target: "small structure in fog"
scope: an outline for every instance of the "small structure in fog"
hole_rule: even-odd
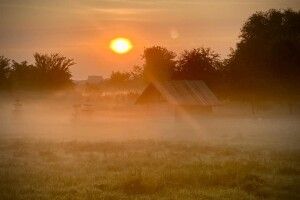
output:
[[[167,103],[174,106],[183,108],[188,111],[199,112],[211,112],[213,106],[220,105],[220,103],[216,96],[212,92],[203,81],[199,80],[181,80],[175,81],[169,81],[153,83],[150,83],[138,98],[136,101],[136,104],[148,104]]]
[[[88,76],[87,81],[85,81],[89,84],[98,84],[102,82],[104,81],[102,80],[104,80],[102,76],[101,76],[91,75],[93,76]]]

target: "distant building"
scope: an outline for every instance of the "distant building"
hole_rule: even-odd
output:
[[[88,76],[88,78],[86,82],[89,84],[98,84],[102,82],[104,81],[102,80],[104,80],[102,76],[98,76],[92,75],[94,76]]]
[[[220,101],[217,98],[204,82],[199,80],[192,81],[188,80],[181,80],[179,81],[169,81],[153,83],[150,83],[138,98],[136,101],[136,104],[149,104],[166,103],[174,106],[183,108],[186,110],[191,111],[208,112],[212,111],[212,106],[220,105]]]

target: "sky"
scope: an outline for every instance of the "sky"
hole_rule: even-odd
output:
[[[300,10],[300,0],[210,0],[105,0],[0,0],[0,54],[17,61],[27,60],[32,63],[34,53],[59,53],[75,60],[76,64],[71,69],[74,79],[86,79],[88,75],[101,75],[105,77],[109,76],[111,72],[118,70],[122,71],[130,69],[134,65],[141,64],[143,49],[155,45],[160,45],[174,51],[178,54],[185,49],[189,49],[201,47],[210,47],[224,58],[229,54],[230,48],[234,48],[239,39],[240,29],[250,15],[258,11],[265,11],[269,9],[289,9]],[[128,54],[118,55],[109,49],[109,42],[116,37],[125,37],[131,40],[133,44],[132,50]]]

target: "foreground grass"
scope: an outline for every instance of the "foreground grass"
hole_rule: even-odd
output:
[[[21,139],[5,139],[0,142],[0,199],[103,199],[249,199],[300,199],[300,154],[299,150],[268,148],[255,148],[239,146],[231,146],[202,143],[145,140],[121,142],[56,142]]]

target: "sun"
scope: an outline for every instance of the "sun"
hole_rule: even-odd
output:
[[[130,51],[133,47],[132,43],[129,39],[120,37],[118,38],[114,38],[116,39],[111,40],[110,45],[110,49],[116,53],[120,54],[124,54]]]

